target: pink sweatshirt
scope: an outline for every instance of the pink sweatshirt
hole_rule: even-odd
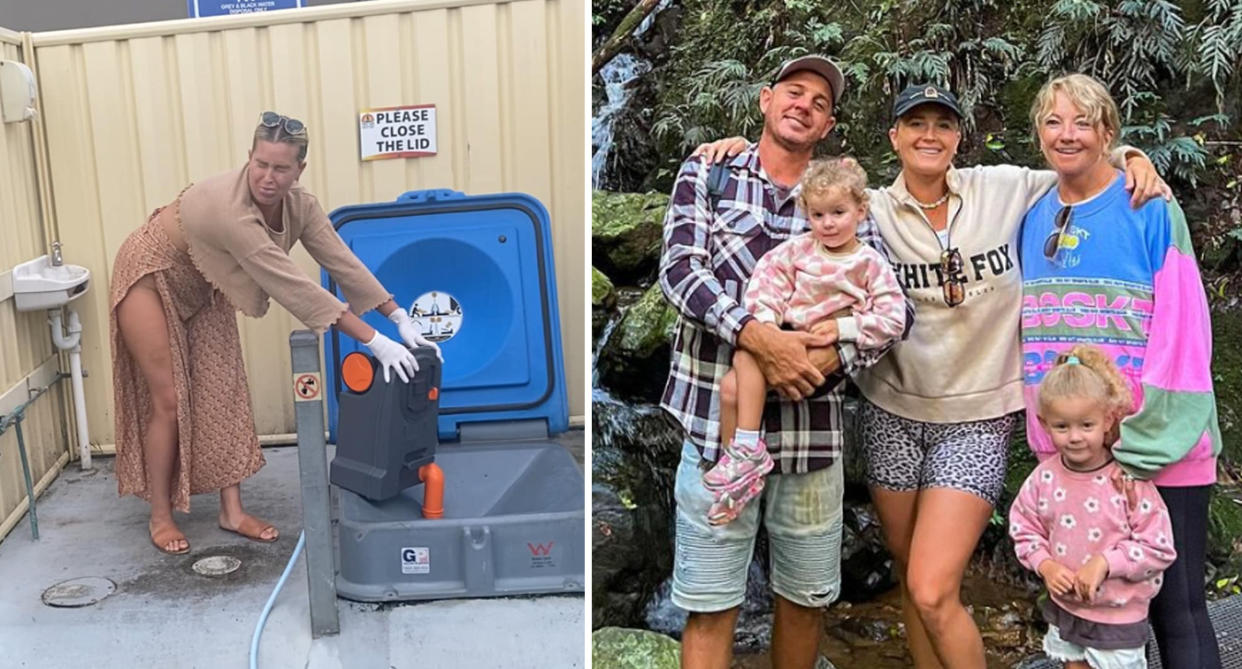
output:
[[[840,340],[854,342],[862,349],[877,348],[901,337],[905,322],[905,297],[889,264],[878,252],[866,244],[860,243],[851,251],[843,253],[828,252],[809,232],[787,240],[762,256],[755,268],[744,296],[744,305],[759,321],[776,325],[789,324],[798,330],[808,330],[838,310],[849,307],[854,313],[850,316],[837,319]]]
[[[1176,558],[1169,514],[1153,482],[1135,480],[1137,505],[1130,509],[1125,495],[1117,492],[1109,477],[1120,467],[1115,461],[1091,473],[1076,472],[1065,467],[1059,456],[1046,459],[1027,478],[1010,508],[1010,532],[1019,561],[1035,573],[1042,562],[1049,558],[1076,572],[1094,555],[1102,553],[1110,568],[1093,603],[1088,603],[1071,594],[1063,598],[1049,594],[1061,608],[1085,620],[1111,624],[1131,623],[1146,620],[1149,601],[1159,592],[1163,572]]]

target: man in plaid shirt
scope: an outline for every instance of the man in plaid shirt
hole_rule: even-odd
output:
[[[811,667],[815,661],[822,610],[838,596],[843,487],[841,384],[846,375],[873,362],[879,355],[864,356],[849,345],[829,346],[826,336],[782,330],[760,323],[741,306],[741,298],[759,257],[783,241],[807,230],[806,220],[796,209],[797,185],[815,146],[836,125],[833,112],[845,85],[839,69],[823,56],[807,56],[786,62],[759,96],[765,123],[760,141],[726,163],[728,176],[719,194],[709,193],[709,164],[694,157],[682,164],[665,219],[660,281],[664,294],[680,314],[662,406],[687,432],[675,486],[677,507],[673,602],[691,612],[683,634],[682,667],[729,667],[734,628],[745,591],[747,572],[760,519],[760,504],[748,505],[737,519],[724,526],[709,526],[706,516],[715,497],[703,486],[702,474],[719,457],[720,380],[730,368],[735,346],[755,355],[769,384],[782,398],[767,404],[764,419],[766,441],[775,466],[763,489],[763,522],[769,531],[771,579],[776,605],[772,650],[774,667]],[[875,226],[869,219],[859,226],[858,237],[885,253]]]

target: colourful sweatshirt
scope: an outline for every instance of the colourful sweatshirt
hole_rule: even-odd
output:
[[[852,251],[837,253],[827,250],[808,232],[783,242],[760,258],[743,297],[745,307],[760,321],[777,325],[789,324],[798,330],[809,330],[838,310],[849,308],[853,313],[849,316],[837,318],[840,341],[853,342],[861,349],[875,349],[900,338],[905,324],[905,297],[887,260],[871,247],[859,242]]]
[[[1214,484],[1221,441],[1211,374],[1211,329],[1206,299],[1181,206],[1158,198],[1133,211],[1123,176],[1119,176],[1102,194],[1076,206],[1052,262],[1042,252],[1061,206],[1056,189],[1041,198],[1025,216],[1021,242],[1023,281],[1022,331],[1028,442],[1041,460],[1056,450],[1037,422],[1038,386],[1060,352],[1082,342],[1096,345],[1111,355],[1131,385],[1138,411],[1121,421],[1121,440],[1113,449],[1114,456],[1129,473],[1162,486],[1193,486]]]
[[[1139,622],[1147,618],[1148,603],[1160,590],[1163,572],[1176,558],[1169,512],[1154,485],[1146,481],[1135,481],[1137,504],[1131,508],[1125,495],[1116,491],[1109,477],[1119,468],[1116,460],[1091,472],[1077,472],[1064,467],[1060,456],[1047,458],[1027,478],[1009,510],[1010,532],[1019,561],[1033,572],[1048,558],[1076,572],[1094,555],[1101,554],[1108,563],[1108,574],[1090,604],[1071,593],[1064,597],[1049,594],[1053,601],[1069,613],[1094,622],[1116,624]]]

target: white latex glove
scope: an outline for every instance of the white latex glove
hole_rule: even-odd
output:
[[[404,309],[396,308],[388,316],[389,320],[397,325],[399,334],[408,346],[413,347],[425,346],[434,349],[441,363],[443,363],[443,358],[438,345],[426,339],[421,333],[408,314]]]
[[[385,383],[390,381],[390,368],[394,370],[399,378],[404,382],[408,382],[419,368],[417,361],[411,351],[404,346],[381,334],[377,331],[371,341],[364,343],[383,367]]]

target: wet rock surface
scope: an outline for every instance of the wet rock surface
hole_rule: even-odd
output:
[[[659,401],[668,373],[670,343],[678,315],[667,303],[658,284],[654,284],[645,290],[640,299],[625,311],[615,329],[603,344],[597,359],[597,369],[603,386],[620,395],[637,400],[652,403]]]
[[[659,260],[663,229],[663,222],[669,199],[667,195],[660,193],[612,193],[595,190],[592,201],[592,264],[614,281],[631,285],[648,283],[654,278]]]
[[[671,421],[657,407],[624,403],[597,389],[593,401],[592,489],[593,501],[592,531],[593,625],[643,626],[645,609],[660,583],[671,573],[673,544],[672,521],[673,498],[672,483],[681,445]]]
[[[616,289],[609,278],[593,266],[591,269],[592,283],[592,339],[599,338],[612,315],[617,303]]]

